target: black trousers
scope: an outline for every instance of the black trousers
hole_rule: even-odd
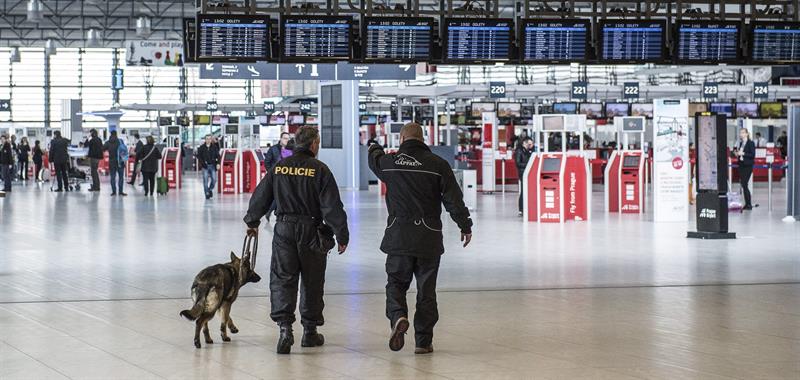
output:
[[[28,165],[29,165],[28,160],[21,160],[18,162],[19,170],[19,178],[22,180],[27,180]]]
[[[130,184],[135,185],[137,176],[140,171],[141,171],[140,167],[141,163],[138,161],[136,161],[134,167],[133,171],[131,174],[131,178],[129,182]],[[143,172],[142,174],[143,178],[145,178]]]
[[[0,177],[3,181],[3,191],[11,191],[11,184],[13,175],[12,172],[12,165],[0,164]]]
[[[297,303],[298,282],[300,286],[300,308],[301,322],[304,327],[316,327],[324,324],[323,312],[324,306],[323,297],[327,254],[311,248],[309,244],[317,238],[316,225],[305,223],[292,223],[280,221],[275,225],[272,246],[270,281],[271,319],[280,325],[293,323],[296,319],[294,313]]]
[[[744,166],[740,165],[739,170],[740,184],[744,195],[745,201],[745,206],[752,206],[751,199],[751,193],[749,187],[749,182],[752,175],[753,170],[753,166]]]
[[[38,162],[34,161],[34,166],[35,170],[34,175],[36,181],[41,180],[42,176],[41,171],[42,173],[42,162]]]
[[[99,190],[100,188],[100,181],[99,177],[98,170],[100,159],[94,158],[90,158],[90,172],[92,180],[92,189]]]
[[[145,195],[152,195],[155,190],[155,178],[156,172],[142,172],[144,188]]]
[[[63,190],[64,188],[69,186],[68,176],[68,172],[69,164],[65,162],[65,163],[54,163],[56,173],[58,190]]]
[[[389,319],[392,327],[399,318],[408,316],[408,309],[406,297],[412,278],[416,279],[417,288],[416,311],[414,318],[415,341],[417,347],[426,347],[432,344],[433,329],[439,318],[436,296],[436,284],[440,262],[440,256],[429,258],[388,254],[386,260],[386,270],[388,278],[386,288],[386,315]]]

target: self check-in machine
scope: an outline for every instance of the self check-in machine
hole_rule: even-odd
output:
[[[728,188],[726,147],[727,139],[726,116],[707,112],[695,114],[696,163],[695,168],[697,198],[696,199],[696,216],[697,232],[689,231],[686,236],[690,238],[713,239],[736,239],[736,234],[728,231],[728,203],[727,192]]]
[[[645,197],[645,155],[642,149],[643,145],[646,121],[645,117],[635,117],[614,117],[614,125],[621,140],[618,146],[622,148],[612,152],[605,170],[605,209],[609,212],[632,213],[644,213]],[[630,137],[639,135],[639,149],[630,149]]]
[[[266,173],[266,168],[264,164],[264,155],[260,148],[260,124],[254,119],[248,120],[239,124],[239,146],[242,156],[242,164],[241,187],[243,192],[252,193]]]
[[[180,143],[180,126],[169,126],[167,129],[167,138],[168,144],[162,151],[161,170],[161,174],[167,181],[169,189],[182,188],[182,159]]]
[[[526,181],[523,196],[523,214],[526,222],[559,223],[569,220],[581,221],[590,219],[591,175],[589,162],[583,151],[583,133],[585,129],[585,115],[535,115],[534,126],[536,145],[540,146],[540,134],[547,141],[550,134],[557,133],[562,134],[562,146],[560,152],[549,152],[547,145],[544,152],[534,155],[529,161],[522,180]],[[567,151],[566,133],[579,133],[580,147],[577,151]]]

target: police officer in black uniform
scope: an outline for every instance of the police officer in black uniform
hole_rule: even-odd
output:
[[[252,236],[257,235],[260,220],[268,211],[274,199],[277,203],[276,220],[273,236],[270,281],[271,317],[280,327],[280,336],[277,346],[278,354],[289,354],[294,341],[292,324],[295,320],[294,312],[297,302],[298,280],[300,281],[300,314],[304,332],[301,343],[304,348],[324,345],[324,337],[317,332],[317,326],[323,325],[323,295],[327,253],[333,246],[333,234],[337,239],[339,255],[345,252],[349,241],[347,218],[340,197],[337,184],[329,168],[315,157],[319,151],[320,139],[317,129],[303,126],[296,134],[296,144],[293,156],[284,159],[271,170],[259,184],[250,200],[249,208],[244,220],[248,227],[247,233]]]
[[[413,277],[417,284],[417,299],[414,323],[416,345],[415,354],[427,354],[433,352],[432,340],[434,327],[439,318],[436,297],[436,283],[441,256],[444,252],[441,215],[443,205],[460,229],[464,248],[470,243],[472,222],[469,212],[463,201],[463,194],[448,163],[431,152],[423,141],[422,127],[415,123],[409,123],[400,130],[401,146],[396,154],[386,154],[380,145],[374,144],[369,147],[369,167],[387,187],[386,200],[389,215],[381,250],[387,254],[386,269],[388,280],[386,287],[386,314],[391,323],[392,332],[389,341],[390,350],[398,351],[404,346],[404,335],[409,327],[406,294]]]

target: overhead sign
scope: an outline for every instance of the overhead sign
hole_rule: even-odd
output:
[[[490,98],[506,98],[506,82],[490,82],[489,87],[489,92]]]
[[[702,89],[702,98],[709,99],[714,99],[718,98],[719,92],[719,88],[717,82],[704,82]]]
[[[217,111],[219,108],[218,103],[215,101],[207,101],[206,104],[206,111],[212,111],[210,112]]]
[[[293,64],[284,63],[278,65],[278,75],[281,80],[336,80],[336,64],[307,64],[303,63]]]
[[[128,66],[183,66],[184,62],[183,53],[183,42],[178,40],[129,40],[124,42],[123,46],[126,50],[126,59],[125,61]]]
[[[11,110],[11,103],[10,99],[0,99],[0,112],[10,112]]]
[[[769,82],[754,82],[753,97],[755,99],[767,99],[769,96]]]
[[[274,80],[278,79],[277,64],[273,63],[259,62],[253,63],[205,63],[200,65],[200,79],[229,79]]]
[[[311,111],[312,106],[312,102],[308,100],[301,100],[299,104],[300,112],[303,113],[307,113]]]
[[[637,99],[640,97],[639,92],[639,82],[625,82],[623,86],[623,99]]]
[[[338,63],[336,66],[337,76],[337,80],[412,80],[416,79],[416,66],[412,64],[362,64]]]
[[[115,68],[117,69],[112,69],[112,90],[122,90],[124,87],[124,71],[123,69]]]
[[[587,82],[583,81],[576,81],[572,82],[571,91],[571,95],[572,99],[581,100],[586,100],[588,95],[588,87]]]
[[[275,110],[275,103],[273,102],[265,101],[263,104],[263,109],[265,113],[273,113]]]

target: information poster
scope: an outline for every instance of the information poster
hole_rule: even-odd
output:
[[[183,66],[184,62],[183,53],[183,42],[172,40],[129,40],[124,42],[123,46],[126,50],[126,66]]]
[[[688,203],[690,173],[688,100],[669,100],[662,99],[654,101],[653,131],[653,152],[654,222],[687,222],[689,217],[689,201]]]

